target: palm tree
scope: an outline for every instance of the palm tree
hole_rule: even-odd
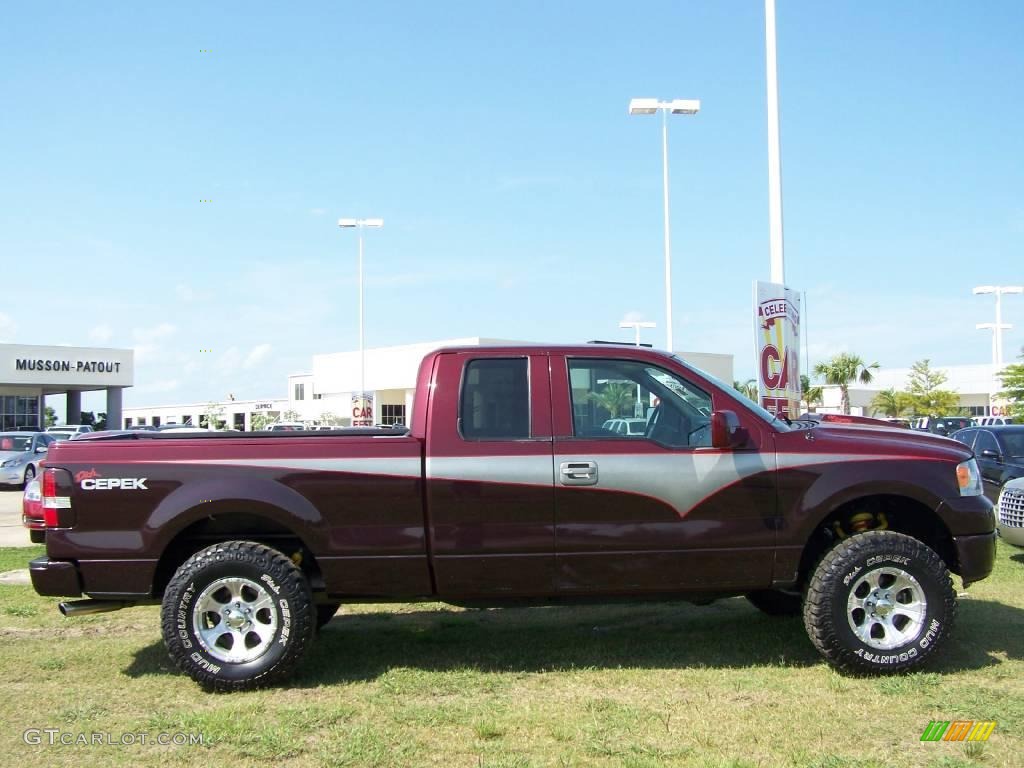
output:
[[[871,405],[875,412],[881,412],[885,417],[896,418],[905,415],[913,409],[913,401],[907,393],[898,391],[894,387],[885,390],[881,390],[873,399]]]
[[[635,394],[635,389],[632,385],[623,383],[609,383],[601,393],[591,393],[590,397],[595,403],[609,412],[612,419],[624,414],[632,413]]]
[[[867,364],[859,356],[846,353],[840,353],[828,361],[816,364],[814,368],[814,373],[823,378],[827,384],[840,386],[842,413],[850,415],[849,390],[849,383],[859,381],[864,384],[870,383],[873,378],[871,369],[879,369],[878,363]]]
[[[814,406],[823,404],[823,392],[821,386],[812,386],[808,376],[801,374],[800,377],[801,385],[802,401],[806,404],[808,412],[814,412]]]
[[[751,378],[743,382],[736,380],[733,383],[734,389],[744,396],[756,403],[759,399],[758,387],[756,379]]]

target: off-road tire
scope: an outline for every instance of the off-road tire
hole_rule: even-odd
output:
[[[213,545],[193,555],[176,572],[165,590],[161,613],[163,638],[171,659],[178,668],[209,690],[226,691],[247,690],[279,682],[291,674],[301,661],[314,636],[316,616],[309,584],[301,570],[286,556],[274,549],[250,541],[230,541]],[[228,615],[233,599],[223,605],[223,597],[236,592],[240,595],[235,613]],[[241,654],[242,660],[224,659],[233,653]],[[251,623],[243,615],[250,609],[254,611]],[[241,640],[237,639],[245,630],[252,628]]]
[[[929,547],[914,538],[890,531],[870,531],[852,536],[838,544],[822,558],[811,579],[805,596],[803,612],[805,628],[812,643],[831,665],[843,671],[874,674],[891,674],[919,667],[937,652],[947,639],[955,621],[957,606],[950,573],[941,558]],[[878,597],[880,593],[885,610],[882,615]],[[902,630],[897,624],[906,621]]]
[[[802,596],[800,592],[771,589],[752,592],[746,595],[747,600],[754,606],[767,615],[775,617],[786,618],[796,617],[802,615]]]
[[[331,603],[319,604],[315,605],[316,613],[316,625],[318,631],[329,623],[334,618],[341,605],[340,601]]]

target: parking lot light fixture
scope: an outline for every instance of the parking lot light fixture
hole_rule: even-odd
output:
[[[366,218],[362,219],[350,218],[340,218],[337,225],[341,228],[355,228],[358,232],[358,274],[359,296],[359,339],[360,361],[360,395],[361,405],[365,405],[365,355],[364,332],[364,288],[363,265],[363,228],[381,228],[383,224],[383,218]]]
[[[640,329],[651,329],[656,327],[656,323],[647,321],[641,322],[623,321],[619,323],[619,327],[625,329],[631,328],[635,330],[635,346],[641,346],[640,333]]]
[[[975,287],[972,292],[975,295],[983,295],[994,294],[996,299],[995,310],[995,324],[987,323],[975,325],[977,329],[993,329],[993,364],[1000,368],[1003,364],[1003,340],[1002,331],[1011,329],[1012,325],[1002,323],[1001,310],[1001,299],[1002,295],[1024,294],[1024,286],[1002,286],[984,285]]]
[[[632,98],[629,103],[629,115],[651,115],[660,111],[662,115],[663,195],[666,310],[666,347],[669,352],[673,352],[673,338],[671,268],[671,255],[669,209],[667,116],[671,114],[686,115],[696,115],[700,109],[700,101],[695,99],[660,100],[652,98]]]

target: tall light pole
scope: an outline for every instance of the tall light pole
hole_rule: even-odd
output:
[[[656,328],[656,324],[652,322],[623,321],[619,323],[619,327],[624,329],[633,328],[635,332],[635,346],[641,347],[640,332],[641,328],[648,329]],[[637,389],[636,402],[634,408],[634,416],[639,417],[643,416],[642,391],[640,383],[637,383]]]
[[[1003,365],[1003,342],[1002,331],[1010,329],[1012,325],[1002,323],[1001,308],[1001,296],[1005,294],[1010,295],[1024,293],[1024,286],[994,286],[989,285],[976,287],[972,290],[974,295],[994,294],[996,298],[996,304],[995,323],[976,324],[976,329],[993,329],[993,362],[998,367]]]
[[[770,279],[772,283],[785,285],[783,221],[781,179],[781,164],[776,41],[775,8],[775,0],[765,0],[766,32],[767,131],[768,137],[769,216],[770,233]]]
[[[619,327],[624,329],[633,328],[635,331],[635,346],[641,346],[640,333],[640,329],[651,329],[656,327],[655,322],[641,322],[621,321]]]
[[[363,219],[347,218],[340,218],[337,225],[342,228],[356,228],[358,232],[358,273],[359,295],[359,338],[360,360],[360,398],[361,404],[365,404],[365,356],[364,333],[364,290],[363,267],[363,228],[382,228],[384,219],[378,218],[367,218]]]
[[[634,98],[629,101],[629,115],[650,115],[660,111],[662,115],[663,183],[665,273],[666,307],[666,347],[669,352],[673,352],[673,341],[671,261],[669,205],[668,148],[667,119],[669,114],[694,115],[698,113],[700,108],[700,101],[695,99],[674,99],[667,102],[652,98]]]

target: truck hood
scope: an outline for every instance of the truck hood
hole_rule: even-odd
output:
[[[818,424],[807,428],[794,428],[788,432],[777,434],[777,446],[780,451],[827,453],[886,455],[949,461],[959,463],[972,457],[973,453],[969,447],[953,439],[925,432],[890,427],[836,424]]]

